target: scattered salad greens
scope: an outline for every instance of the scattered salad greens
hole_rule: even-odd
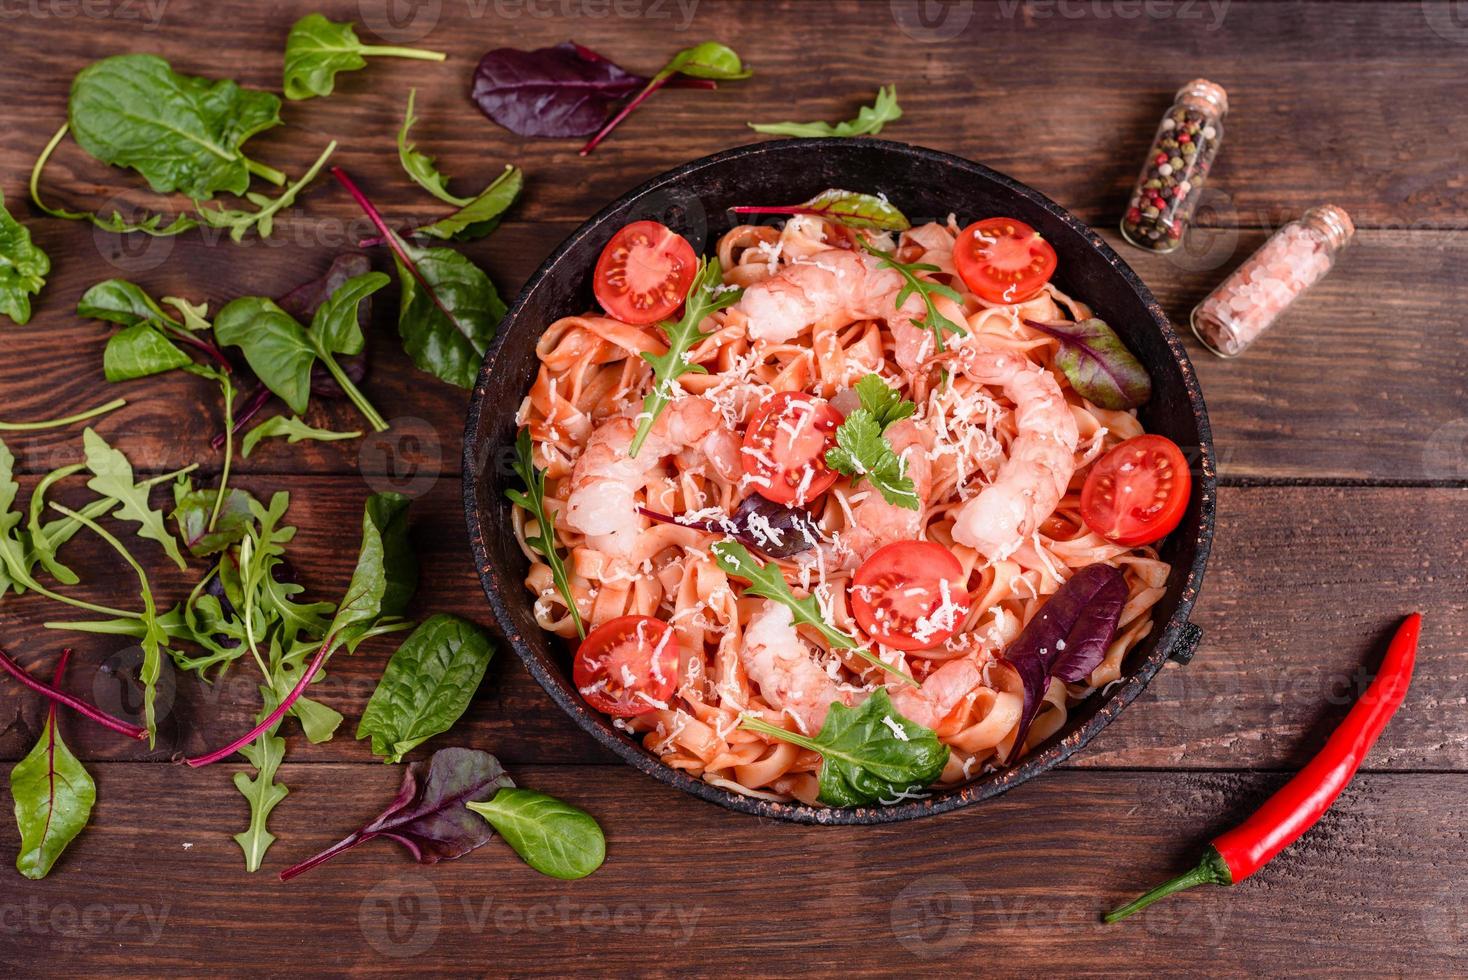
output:
[[[46,253],[32,242],[29,231],[11,216],[4,203],[4,195],[0,192],[0,313],[9,317],[17,324],[25,324],[31,316],[30,296],[38,294],[44,285],[50,270],[50,260]]]
[[[932,730],[909,720],[896,711],[886,690],[879,688],[854,709],[838,702],[831,704],[826,721],[815,738],[809,738],[746,714],[740,723],[743,728],[780,739],[821,754],[822,762],[818,777],[819,799],[830,806],[863,806],[881,802],[893,802],[915,792],[921,792],[942,774],[951,751]]]
[[[14,767],[10,775],[10,784],[21,842],[15,865],[22,875],[33,880],[45,877],[65,849],[86,826],[96,799],[95,782],[61,737],[58,727],[56,704],[52,701],[38,742],[29,754]],[[70,653],[68,649],[62,653],[56,671],[54,686],[61,687]]]
[[[525,486],[525,491],[507,490],[506,495],[511,502],[527,511],[535,521],[538,529],[535,535],[526,534],[525,542],[545,558],[552,573],[552,578],[571,616],[579,636],[584,640],[586,630],[572,592],[564,563],[556,547],[553,515],[548,510],[545,503],[546,473],[534,465],[533,449],[529,431],[523,428],[517,436],[515,461],[511,465]]]
[[[362,45],[351,22],[332,22],[319,13],[311,13],[301,18],[293,25],[287,39],[284,58],[283,91],[288,99],[299,100],[332,94],[338,72],[359,70],[366,67],[366,56],[383,56],[440,62],[448,57],[443,53],[405,47]]]
[[[832,188],[822,192],[803,204],[790,206],[739,206],[731,209],[732,213],[743,214],[795,215],[809,215],[835,220],[854,228],[884,231],[902,231],[910,228],[911,224],[904,214],[883,197]]]
[[[889,504],[913,510],[921,509],[912,479],[905,475],[903,460],[894,451],[884,432],[889,425],[914,413],[917,407],[890,387],[877,374],[867,374],[853,387],[862,406],[848,414],[836,432],[837,445],[826,453],[825,462],[831,469],[853,478],[866,478]]]
[[[788,608],[795,623],[816,630],[833,648],[847,650],[872,665],[899,678],[916,687],[916,681],[900,669],[884,662],[850,635],[838,629],[827,621],[814,594],[799,598],[795,596],[778,566],[773,563],[763,563],[753,557],[745,546],[734,540],[724,540],[713,544],[710,550],[718,565],[726,574],[746,580],[749,584],[744,591],[770,600]]]
[[[40,195],[40,179],[46,165],[60,143],[70,131],[72,125],[68,122],[62,124],[47,143],[32,168],[29,181],[29,190],[32,201],[38,209],[53,217],[75,221],[88,221],[101,230],[119,234],[141,233],[156,237],[170,237],[198,227],[198,221],[185,214],[176,215],[168,225],[163,224],[164,215],[154,214],[141,221],[132,222],[123,218],[120,211],[115,208],[107,217],[97,213],[64,209],[45,204]]]
[[[641,356],[654,367],[653,389],[645,396],[639,424],[629,450],[629,455],[635,457],[662,411],[678,394],[677,378],[686,373],[708,373],[702,365],[690,362],[689,355],[697,344],[712,335],[702,331],[701,325],[708,316],[740,300],[742,289],[724,287],[721,266],[718,258],[701,258],[694,276],[684,306],[684,314],[677,322],[665,321],[660,325],[668,340],[668,350],[662,354],[643,352]]]
[[[290,445],[306,441],[321,441],[325,442],[355,439],[362,435],[362,431],[336,431],[310,426],[297,416],[281,416],[277,415],[266,419],[248,431],[241,441],[241,457],[248,458],[261,441],[271,438],[285,438]]]
[[[886,124],[901,118],[902,111],[897,102],[896,85],[879,88],[875,101],[871,106],[863,106],[855,119],[835,124],[820,121],[805,123],[786,122],[770,124],[748,123],[751,129],[764,134],[798,137],[842,137],[878,135]]]
[[[1059,341],[1061,347],[1055,362],[1078,394],[1105,410],[1121,410],[1137,408],[1151,397],[1150,375],[1112,329],[1101,319],[1088,318],[1075,322],[1046,322],[1026,320],[1027,325]]]
[[[444,203],[454,206],[456,210],[445,217],[412,230],[411,235],[449,240],[468,240],[485,236],[495,230],[503,214],[517,199],[523,186],[523,174],[517,167],[509,166],[489,185],[474,198],[465,198],[451,193],[448,188],[448,178],[437,169],[433,158],[419,151],[409,140],[409,131],[417,120],[414,114],[415,90],[410,90],[408,102],[397,138],[399,160],[404,170],[414,182]]]
[[[254,211],[235,209],[199,207],[198,220],[211,227],[227,229],[233,241],[240,242],[248,231],[254,230],[262,237],[268,237],[272,233],[275,215],[293,205],[300,191],[313,181],[337,147],[337,142],[332,140],[300,179],[286,186],[282,192],[274,198],[255,192],[246,192],[245,199],[257,207]]]

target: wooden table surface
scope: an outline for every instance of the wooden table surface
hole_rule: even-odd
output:
[[[1462,110],[1468,31],[1460,4],[1013,2],[732,3],[715,0],[328,1],[318,6],[385,39],[449,51],[443,66],[384,59],[340,79],[336,96],[286,106],[286,125],[251,141],[252,156],[298,174],[330,137],[342,142],[337,157],[395,221],[433,210],[399,171],[392,141],[409,86],[418,86],[418,142],[468,189],[513,161],[527,172],[525,200],[494,236],[464,248],[510,296],[558,241],[605,202],[663,168],[750,140],[744,121],[847,117],[883,83],[897,84],[906,116],[883,135],[964,155],[1032,184],[1110,238],[1156,121],[1179,83],[1201,74],[1227,86],[1233,104],[1209,209],[1182,254],[1160,258],[1117,244],[1180,325],[1195,302],[1282,221],[1326,200],[1347,208],[1361,230],[1336,272],[1245,357],[1225,363],[1186,339],[1204,387],[1221,460],[1217,541],[1195,617],[1206,638],[1194,663],[1163,670],[1144,696],[1069,764],[994,801],[933,820],[876,828],[808,828],[764,822],[690,799],[621,765],[563,717],[510,654],[502,654],[455,732],[417,750],[458,743],[494,751],[520,781],[586,807],[605,825],[610,857],[593,878],[568,884],[536,876],[497,841],[459,862],[421,869],[389,842],[371,843],[285,886],[274,875],[378,813],[400,779],[349,734],[392,646],[336,659],[317,696],[350,719],[334,742],[314,747],[292,734],[266,868],[251,877],[232,838],[248,817],[227,765],[194,772],[168,762],[244,729],[259,701],[243,664],[213,689],[182,676],[154,752],[67,717],[63,728],[99,785],[94,820],[44,882],[8,874],[0,894],[0,964],[8,974],[663,973],[1179,973],[1468,973],[1468,681],[1464,516],[1468,501],[1468,208],[1468,114]],[[205,381],[175,376],[109,388],[101,372],[105,328],[72,312],[84,288],[111,276],[218,306],[238,294],[277,294],[318,272],[365,228],[350,198],[328,179],[313,185],[269,241],[127,240],[38,215],[24,200],[29,166],[64,114],[70,77],[93,58],[135,50],[162,53],[178,69],[278,90],[284,35],[305,6],[282,2],[0,2],[0,189],[55,263],[30,325],[0,325],[0,418],[23,419],[79,410],[120,392],[131,404],[96,426],[146,471],[220,462],[207,443],[218,422],[217,394]],[[399,349],[387,301],[374,324],[368,395],[394,421],[390,433],[352,443],[265,446],[236,468],[240,487],[292,492],[293,566],[312,594],[338,596],[350,573],[361,501],[373,489],[411,492],[424,575],[415,610],[488,618],[464,537],[458,462],[466,394],[414,371]],[[1190,864],[1212,834],[1247,813],[1316,751],[1373,670],[1391,626],[1413,607],[1426,615],[1416,682],[1361,774],[1313,833],[1244,885],[1184,895],[1120,927],[1102,927],[1097,913]],[[678,47],[717,37],[745,56],[755,77],[713,92],[662,92],[587,160],[572,141],[524,141],[488,123],[465,98],[475,60],[492,46],[541,47],[570,37],[649,73]],[[48,195],[71,206],[147,199],[135,174],[103,168],[71,146],[48,170]],[[0,642],[26,665],[50,665],[64,639],[40,627],[56,607],[30,594],[0,602]],[[44,705],[8,679],[0,681],[0,758],[18,760],[36,740]],[[77,539],[82,596],[132,606],[130,575],[97,545]],[[27,478],[80,457],[76,428],[6,438]],[[119,645],[99,638],[80,641],[69,688],[89,692]],[[171,603],[191,582],[141,546]],[[311,421],[340,429],[356,422],[346,405],[313,404]],[[10,820],[0,821],[0,858],[9,863],[19,841]]]

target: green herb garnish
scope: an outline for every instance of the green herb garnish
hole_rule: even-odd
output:
[[[904,474],[904,461],[895,452],[884,434],[886,428],[894,422],[912,415],[916,409],[914,403],[902,398],[899,392],[887,386],[877,374],[868,374],[854,386],[862,406],[848,415],[836,432],[836,446],[826,452],[825,461],[830,468],[857,481],[864,476],[881,494],[889,504],[917,511],[920,506],[913,481]]]
[[[770,124],[747,123],[750,128],[763,134],[813,138],[825,137],[873,136],[880,133],[884,125],[902,117],[902,111],[897,102],[896,85],[879,88],[874,104],[870,106],[863,106],[855,119],[834,124],[819,121],[804,123],[786,122]]]
[[[526,543],[544,557],[552,573],[553,580],[571,615],[579,636],[584,639],[586,631],[578,610],[565,567],[555,545],[554,523],[545,505],[545,472],[534,465],[532,444],[528,429],[522,429],[516,441],[516,460],[511,466],[525,484],[525,491],[507,490],[506,495],[511,502],[527,511],[536,521],[540,532],[536,535],[526,537]]]
[[[905,263],[897,260],[894,254],[882,251],[859,237],[856,242],[865,251],[879,258],[883,267],[895,270],[904,278],[905,284],[895,297],[895,308],[900,309],[909,297],[915,293],[921,296],[926,310],[925,323],[933,334],[937,353],[945,351],[943,336],[945,332],[951,332],[965,337],[968,333],[962,326],[945,317],[937,310],[933,295],[941,295],[957,303],[962,301],[960,294],[949,286],[920,278],[918,272],[941,272],[938,266],[927,263]]]

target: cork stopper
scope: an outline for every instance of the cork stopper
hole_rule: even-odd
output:
[[[1206,79],[1198,78],[1187,83],[1178,90],[1175,101],[1195,104],[1199,109],[1211,109],[1221,116],[1227,113],[1228,109],[1227,93],[1223,87]]]
[[[1333,251],[1338,251],[1346,246],[1353,238],[1355,229],[1354,224],[1348,213],[1341,207],[1329,204],[1325,204],[1307,210],[1302,217],[1302,222],[1309,224],[1318,229],[1326,238]]]

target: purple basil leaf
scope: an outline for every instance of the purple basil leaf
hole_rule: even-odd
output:
[[[400,790],[384,812],[373,821],[321,853],[280,873],[281,881],[288,880],[346,850],[377,837],[391,838],[406,847],[418,863],[431,864],[460,857],[487,843],[494,835],[493,827],[465,804],[489,800],[503,787],[514,786],[495,757],[486,752],[463,748],[440,748],[429,760],[412,763],[406,768]]]
[[[1099,563],[1081,568],[1050,597],[1002,656],[1019,673],[1024,689],[1022,713],[1010,757],[1023,749],[1024,740],[1052,676],[1073,684],[1085,678],[1100,664],[1115,631],[1128,592],[1121,570]]]
[[[309,324],[317,308],[341,285],[351,278],[372,271],[367,255],[359,253],[344,253],[336,257],[324,275],[298,286],[278,300],[278,306],[302,324]],[[345,397],[344,393],[327,371],[318,363],[313,364],[311,375],[311,390],[313,394],[331,398]],[[337,361],[352,382],[357,384],[365,377],[367,369],[365,348],[362,354],[338,357]],[[358,305],[358,322],[364,331],[369,328],[372,302],[370,297]]]
[[[1076,322],[1046,322],[1026,320],[1026,324],[1058,340],[1062,346],[1055,361],[1076,392],[1101,408],[1115,410],[1134,408],[1146,402],[1151,396],[1151,382],[1147,371],[1106,323],[1096,317]]]
[[[476,70],[471,97],[488,119],[519,135],[533,137],[573,137],[593,134],[603,125],[615,104],[644,87],[648,79],[628,72],[597,53],[568,41],[552,47],[527,51],[510,48],[493,49],[482,58]]]
[[[637,508],[641,514],[661,523],[695,528],[711,533],[728,535],[748,548],[771,558],[787,558],[811,549],[821,540],[818,526],[807,510],[780,505],[754,493],[742,501],[732,516],[717,518],[692,518],[663,514],[644,507]]]

